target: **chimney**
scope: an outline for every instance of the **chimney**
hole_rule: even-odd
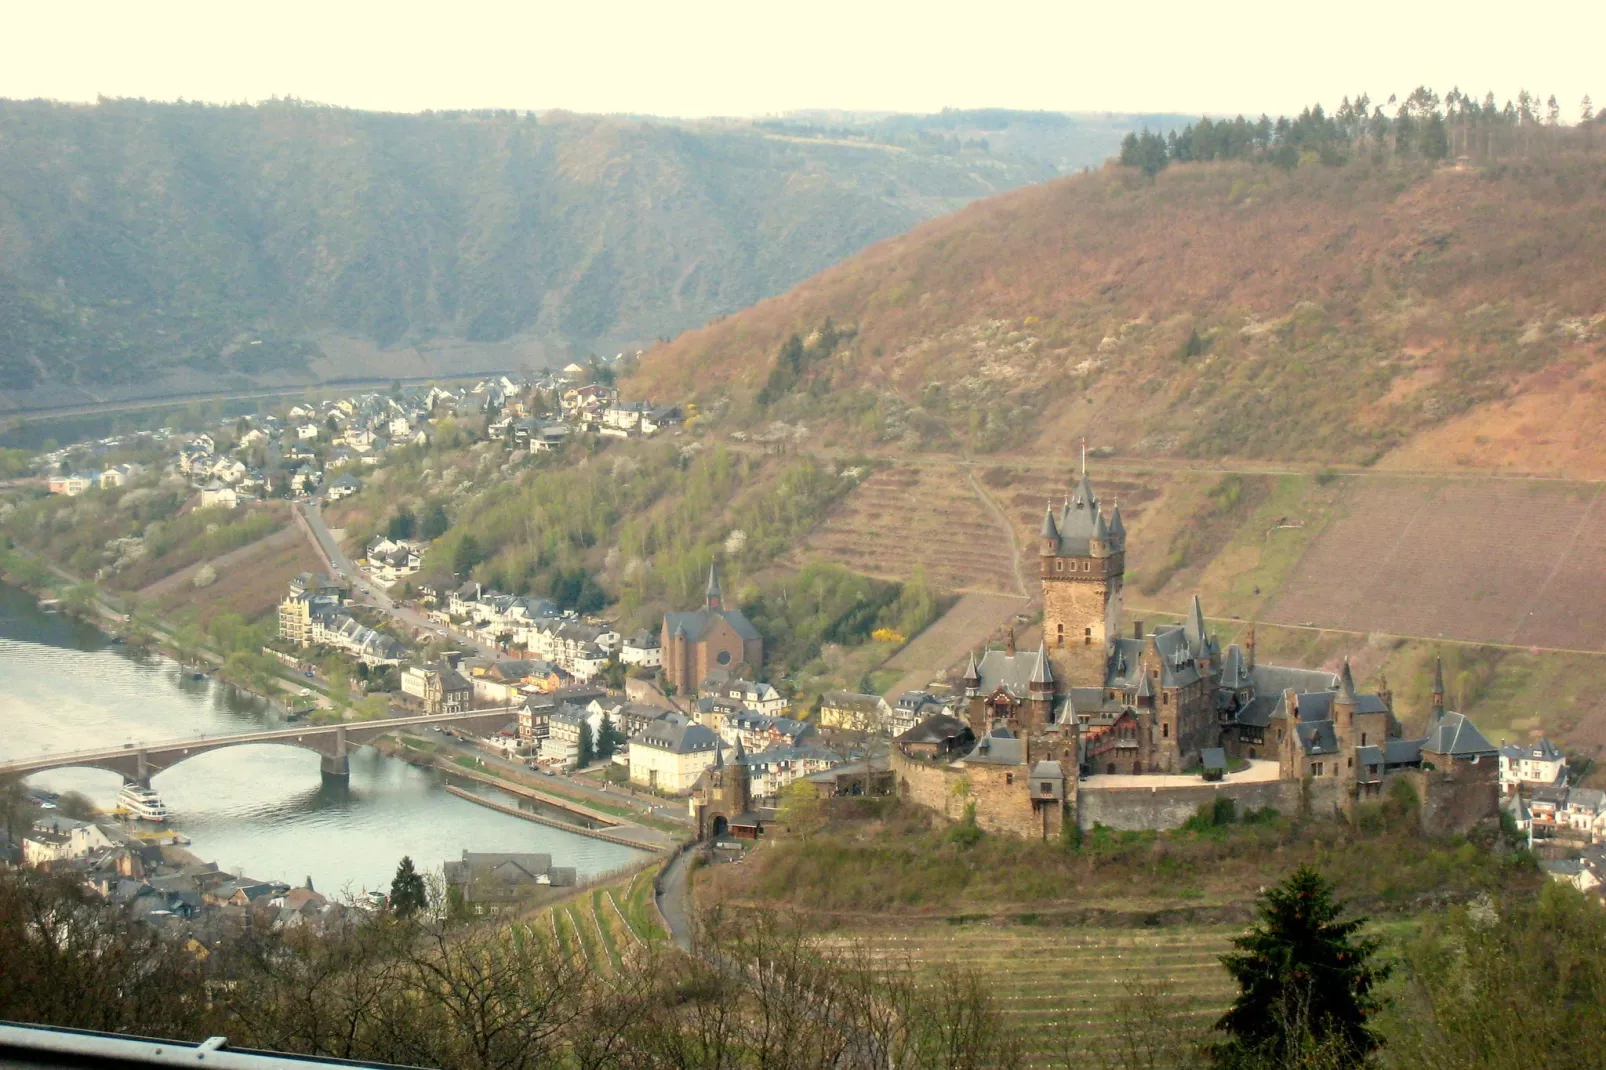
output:
[[[1141,640],[1144,635],[1144,621],[1140,619],[1134,621],[1132,628],[1132,638]]]
[[[1012,657],[1016,654],[1015,635],[1013,625],[1008,628],[1006,635],[1006,654]]]

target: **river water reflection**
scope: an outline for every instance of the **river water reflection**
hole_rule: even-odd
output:
[[[438,775],[366,748],[353,752],[349,785],[323,782],[315,753],[285,746],[262,745],[229,748],[200,755],[159,774],[152,781],[172,812],[170,825],[191,838],[196,855],[257,878],[300,884],[307,876],[325,893],[386,887],[401,855],[411,855],[420,868],[435,869],[464,850],[548,852],[559,865],[574,865],[583,875],[620,866],[640,855],[634,850],[514,818],[444,792]],[[209,679],[194,680],[171,661],[110,644],[98,630],[67,616],[42,612],[25,591],[0,583],[0,759],[276,727],[281,719],[263,699]],[[121,781],[114,774],[92,769],[65,769],[37,775],[29,783],[57,791],[78,790],[110,808]]]

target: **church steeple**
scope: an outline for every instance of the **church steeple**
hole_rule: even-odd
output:
[[[717,574],[717,566],[711,562],[706,591],[706,608],[713,611],[723,611],[722,593]]]
[[[1445,690],[1441,658],[1435,658],[1435,670],[1430,701],[1430,721],[1435,723],[1443,718],[1445,711]]]

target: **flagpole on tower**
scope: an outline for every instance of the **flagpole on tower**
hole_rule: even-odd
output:
[[[1087,473],[1087,452],[1086,439],[1084,435],[1081,440],[1081,474],[1085,477]]]

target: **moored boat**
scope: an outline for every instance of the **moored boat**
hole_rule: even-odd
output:
[[[166,821],[168,814],[165,804],[159,795],[151,788],[135,783],[126,783],[118,794],[119,810],[136,819],[160,823]]]

